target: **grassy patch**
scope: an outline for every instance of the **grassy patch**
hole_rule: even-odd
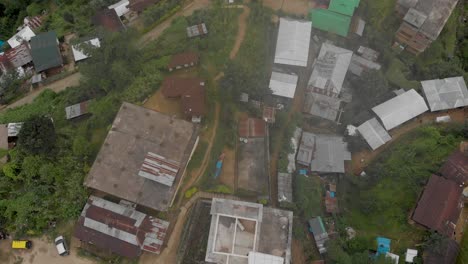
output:
[[[457,259],[457,264],[463,264],[468,263],[468,232],[465,232],[465,233],[461,242],[461,247],[460,252]]]
[[[363,237],[367,241],[374,241],[376,236],[385,236],[393,239],[392,248],[395,253],[402,253],[408,247],[413,246],[423,238],[423,231],[408,224],[409,213],[414,206],[421,191],[432,173],[436,172],[444,160],[456,147],[460,139],[455,136],[435,127],[423,127],[402,138],[386,151],[374,162],[367,168],[368,179],[348,178],[341,183],[340,192],[344,198],[340,203],[345,209],[343,220],[346,225],[351,226],[357,230],[359,236]],[[374,247],[373,243],[369,245],[370,249]]]
[[[322,205],[323,187],[321,182],[318,177],[314,176],[294,175],[294,200],[296,205],[298,209],[298,213],[305,221],[315,216],[319,216],[323,215],[322,211]]]
[[[409,89],[418,89],[420,88],[420,84],[418,81],[408,80],[406,76],[406,73],[410,71],[409,70],[404,63],[399,60],[395,58],[391,61],[391,62],[385,75],[389,82],[395,86],[398,87]]]
[[[195,169],[200,167],[202,163],[204,157],[207,150],[208,144],[209,143],[203,140],[200,140],[196,149],[187,167],[187,173],[189,173]]]

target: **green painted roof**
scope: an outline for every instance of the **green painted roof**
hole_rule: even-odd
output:
[[[30,42],[31,49],[31,53],[36,71],[38,72],[59,66],[63,64],[62,56],[61,56],[58,44],[57,36],[55,32],[51,31],[52,32],[42,33],[32,38]]]
[[[315,28],[333,33],[346,37],[348,33],[351,22],[351,17],[341,14],[325,9],[312,9],[310,13],[310,18],[312,22],[312,26]]]
[[[338,13],[350,16],[353,16],[355,10],[359,5],[360,0],[331,0],[330,4],[329,5],[328,10]]]

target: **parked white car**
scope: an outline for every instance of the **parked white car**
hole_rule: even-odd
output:
[[[56,248],[60,256],[64,256],[69,255],[69,250],[65,240],[63,236],[60,236],[56,238],[55,241]]]

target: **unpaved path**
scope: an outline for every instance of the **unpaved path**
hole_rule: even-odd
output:
[[[75,73],[70,75],[62,79],[45,86],[36,89],[32,92],[28,94],[24,97],[5,107],[1,110],[22,106],[22,105],[31,103],[36,97],[38,97],[41,92],[47,89],[57,92],[64,90],[68,87],[75,86],[79,84],[79,81],[82,75],[78,72]]]
[[[238,17],[238,31],[235,43],[230,53],[230,58],[231,60],[235,58],[244,40],[247,27],[248,19],[250,12],[250,8],[247,6],[243,6],[243,10],[242,14]]]
[[[194,0],[187,5],[182,9],[147,33],[141,38],[140,44],[145,45],[159,37],[163,32],[166,29],[171,25],[172,21],[178,17],[183,16],[190,16],[194,11],[208,7],[212,3],[208,0]]]

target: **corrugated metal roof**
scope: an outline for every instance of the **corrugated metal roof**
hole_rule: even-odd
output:
[[[378,58],[380,54],[380,53],[370,48],[362,46],[359,46],[357,53],[361,55],[364,58],[371,61],[376,61]]]
[[[420,28],[427,18],[427,16],[423,13],[413,8],[410,8],[404,17],[403,20],[416,27],[416,28]]]
[[[86,114],[89,113],[88,110],[88,101],[85,101],[65,108],[66,114],[66,118],[68,119],[72,119]]]
[[[331,0],[330,4],[329,5],[328,10],[336,12],[344,15],[353,16],[355,10],[358,6],[360,1],[358,0]]]
[[[62,56],[60,52],[58,39],[56,33],[52,31],[46,33],[42,33],[32,38],[30,43],[31,49],[31,53],[36,72],[40,72],[48,69],[60,66],[63,64]]]
[[[114,203],[95,196],[90,196],[75,227],[75,231],[74,235],[79,239],[84,242],[90,243],[100,248],[107,249],[119,255],[134,258],[140,255],[142,250],[148,251],[154,253],[159,254],[162,248],[168,227],[169,227],[169,222],[149,216],[136,210],[132,207]]]
[[[321,30],[337,34],[342,36],[347,37],[349,29],[351,22],[351,17],[346,15],[341,14],[325,9],[312,9],[310,13],[310,17],[312,22],[313,27]]]
[[[388,133],[378,121],[376,118],[372,118],[359,126],[357,129],[367,142],[372,149],[374,150],[385,144],[387,142],[391,140],[391,136]]]
[[[278,173],[278,201],[283,202],[288,202],[292,203],[293,201],[292,180],[292,174],[288,173]]]
[[[460,77],[455,77],[443,79],[439,79],[423,81],[421,82],[423,90],[432,112],[437,111],[451,109],[459,107],[463,107],[468,105],[468,90],[465,82],[462,76],[458,76]]]
[[[180,168],[180,163],[176,161],[170,160],[160,155],[150,152],[148,152],[144,160],[140,170],[138,174],[140,176],[154,181],[165,185],[169,187],[173,185],[175,178]]]
[[[450,155],[440,170],[441,175],[448,179],[456,182],[461,185],[465,186],[468,181],[468,157],[463,153],[459,151],[455,151],[452,155]]]
[[[344,161],[351,160],[351,154],[347,148],[347,144],[342,137],[332,135],[318,134],[307,132],[303,132],[297,158],[298,162],[304,165],[310,164],[311,170],[315,172],[328,173],[345,173]]]
[[[72,46],[72,50],[74,58],[76,62],[79,61],[83,60],[89,57],[89,55],[87,54],[85,54],[85,52],[81,47],[80,49],[80,45],[84,45],[82,44],[89,45],[95,47],[100,47],[100,42],[98,38],[95,38]]]
[[[361,75],[364,71],[371,70],[379,70],[381,69],[381,65],[372,61],[355,54],[353,54],[349,68],[349,71],[356,75],[361,76]]]
[[[95,26],[101,26],[107,30],[114,32],[119,32],[125,30],[125,26],[120,19],[115,10],[116,9],[108,9],[104,8],[106,9],[98,10],[96,13],[92,18],[92,21]]]
[[[414,89],[412,89],[402,94],[395,97],[371,109],[373,110],[383,123],[384,127],[388,130],[392,129],[421,114],[429,110],[422,96],[417,93]]]
[[[17,68],[22,66],[32,61],[32,58],[28,45],[23,43],[14,48],[8,49],[10,50],[5,51],[4,55],[14,68]]]
[[[305,101],[304,105],[303,112],[316,116],[335,122],[338,114],[340,110],[341,100],[338,98],[328,96],[317,93],[311,92],[307,92],[305,97]]]
[[[114,9],[119,17],[124,15],[126,14],[130,11],[128,7],[129,3],[129,0],[122,0],[112,5],[108,6],[108,9]]]
[[[272,255],[251,251],[248,255],[248,264],[283,264],[284,262],[284,258]]]
[[[22,122],[18,122],[20,123],[10,123],[7,125],[8,129],[8,137],[14,137],[18,136],[19,133],[24,123]]]
[[[274,63],[305,67],[307,66],[311,33],[312,27],[312,23],[308,21],[301,21],[284,18],[280,18],[280,22],[276,47]]]
[[[186,28],[188,37],[195,37],[203,35],[208,34],[208,31],[206,27],[205,23],[201,23],[203,24],[194,25]]]
[[[288,98],[294,98],[296,87],[297,87],[298,77],[297,75],[281,73],[277,72],[272,72],[271,78],[270,80],[269,87],[272,91],[274,95],[280,96]]]
[[[168,66],[169,70],[171,70],[175,68],[193,66],[197,64],[198,64],[199,58],[199,57],[198,53],[189,51],[182,53],[176,54],[172,56]]]
[[[318,88],[328,91],[330,91],[336,94],[340,94],[347,71],[350,64],[353,53],[352,51],[338,47],[328,43],[323,43],[318,56],[315,62],[314,69],[309,80],[308,86]]]
[[[247,119],[242,119],[240,120],[238,125],[239,133],[239,137],[246,138],[261,137],[265,137],[266,133],[266,124],[264,120],[256,118],[245,118]]]
[[[443,234],[449,237],[453,237],[462,206],[461,201],[462,188],[455,182],[432,174],[420,198],[413,214],[412,219],[418,223],[432,230],[436,230],[438,233]]]
[[[36,36],[29,26],[26,26],[18,32],[12,37],[7,41],[11,48],[15,48],[20,45],[23,41],[27,41],[28,43],[32,37]]]

